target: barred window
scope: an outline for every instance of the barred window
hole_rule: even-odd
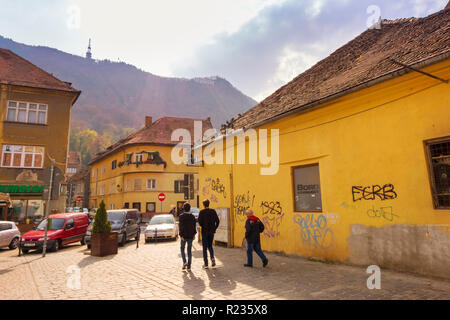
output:
[[[450,137],[449,137],[426,141],[425,144],[427,149],[428,163],[429,168],[431,189],[434,203],[434,208],[439,209],[450,209]]]
[[[35,146],[7,145],[3,145],[1,167],[26,168],[43,168],[44,148],[45,147]]]

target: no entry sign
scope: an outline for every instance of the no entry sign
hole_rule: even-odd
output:
[[[166,197],[164,193],[160,193],[158,196],[158,198],[160,201],[164,201]]]

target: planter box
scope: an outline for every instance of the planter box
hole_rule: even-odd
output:
[[[97,233],[91,235],[91,256],[97,256],[101,257],[118,253],[118,232],[112,232],[110,233]]]

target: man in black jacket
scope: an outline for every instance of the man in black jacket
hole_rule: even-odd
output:
[[[204,264],[203,268],[208,269],[208,263],[207,250],[210,254],[211,262],[212,267],[216,266],[213,247],[213,243],[214,235],[219,225],[220,221],[217,214],[215,210],[209,208],[210,203],[208,199],[203,202],[205,209],[201,210],[199,214],[198,221],[201,227],[202,239],[203,252]]]
[[[191,207],[189,203],[185,203],[183,207],[184,211],[179,217],[179,233],[181,241],[181,255],[183,262],[183,270],[187,268],[188,272],[191,268],[192,256],[192,243],[196,233],[196,220],[190,211]],[[186,262],[185,247],[187,243],[187,252],[188,258]]]
[[[247,220],[245,226],[246,231],[245,233],[245,237],[247,241],[247,263],[243,265],[246,267],[253,267],[253,249],[261,259],[263,263],[263,267],[266,267],[268,260],[264,254],[261,248],[260,239],[260,235],[264,230],[264,225],[258,218],[254,216],[251,209],[246,210]]]

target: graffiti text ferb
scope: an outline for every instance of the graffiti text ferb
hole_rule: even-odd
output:
[[[246,192],[248,193],[240,194],[236,195],[234,208],[235,212],[234,212],[236,219],[240,220],[241,221],[245,221],[246,217],[245,215],[245,211],[253,206],[255,198],[255,195],[251,196],[249,191]]]
[[[353,201],[364,200],[388,200],[397,198],[397,194],[394,190],[394,184],[386,184],[383,186],[375,185],[363,187],[361,186],[352,186],[352,193]]]
[[[307,214],[303,216],[300,214],[296,214],[294,217],[294,222],[298,224],[300,229],[301,240],[306,244],[313,247],[322,249],[326,249],[330,247],[333,241],[334,235],[332,230],[327,227],[327,220],[326,216],[322,215],[315,216],[315,214]]]
[[[264,235],[270,238],[275,237],[280,235],[280,232],[278,230],[283,218],[284,214],[283,209],[279,201],[262,201],[260,205],[262,211],[262,215],[261,220],[264,223],[265,227],[264,231]]]

